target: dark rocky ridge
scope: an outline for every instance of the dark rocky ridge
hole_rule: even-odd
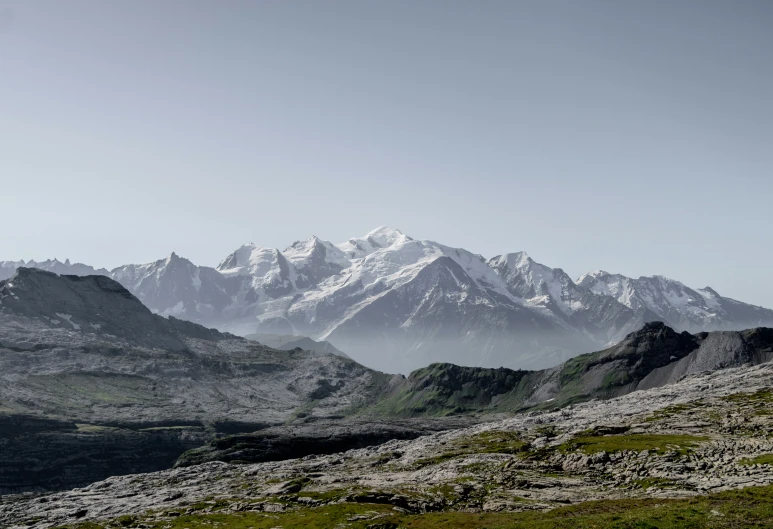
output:
[[[331,421],[327,420],[271,427],[261,431],[224,437],[210,441],[207,445],[187,452],[178,459],[175,466],[189,466],[209,461],[246,462],[278,461],[313,455],[332,454],[381,444],[394,439],[406,440],[445,430],[465,427],[493,418],[469,415],[439,419],[397,419],[375,420],[359,419]]]
[[[219,340],[234,337],[199,325],[173,318],[164,318],[154,314],[118,282],[101,275],[80,276],[72,275],[59,276],[53,273],[21,267],[12,278],[0,282],[0,313],[46,320],[53,326],[95,334],[115,336],[137,345],[179,350],[187,348],[181,338],[195,338],[209,340]]]
[[[554,368],[537,371],[462,367],[451,364],[434,364],[414,372],[393,392],[374,406],[373,412],[398,416],[441,415],[452,413],[519,411],[534,408],[555,407],[584,400],[621,396],[636,390],[647,389],[673,383],[686,375],[749,364],[759,364],[773,359],[773,329],[761,328],[739,331],[719,331],[692,335],[686,332],[679,333],[659,322],[653,322],[630,334],[618,344],[606,350],[578,356]]]

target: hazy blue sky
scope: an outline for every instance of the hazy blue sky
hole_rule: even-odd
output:
[[[491,256],[521,249],[547,265],[560,266],[574,276],[598,268],[634,276],[660,273],[749,302],[773,306],[773,1],[688,0],[380,1],[156,1],[0,0],[0,259],[67,258],[105,267],[159,259],[173,250],[199,264],[213,265],[246,241],[281,248],[312,233],[336,243],[385,223],[418,238],[428,238]]]

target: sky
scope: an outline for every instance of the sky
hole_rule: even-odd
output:
[[[773,307],[773,3],[767,0],[619,1],[608,0],[200,1],[0,0],[0,260],[65,258],[107,268],[159,259],[174,251],[198,264],[213,266],[244,242],[281,248],[313,234],[337,243],[382,225],[395,226],[414,238],[429,239],[489,256],[523,250],[538,261],[577,276],[597,268],[632,276],[661,274],[747,302]]]

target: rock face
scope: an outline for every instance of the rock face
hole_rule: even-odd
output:
[[[577,284],[599,295],[611,297],[635,311],[648,311],[656,315],[656,319],[676,328],[690,332],[717,330],[733,330],[761,326],[771,326],[771,310],[746,304],[720,295],[711,288],[693,289],[680,282],[661,276],[642,277],[635,279],[599,270],[584,275],[578,280]]]
[[[773,326],[773,311],[722,297],[710,288],[692,289],[679,282],[657,276],[634,279],[597,270],[574,281],[562,270],[537,263],[522,251],[486,259],[460,248],[414,239],[393,228],[382,227],[337,245],[314,237],[294,243],[282,251],[247,243],[229,255],[215,268],[199,266],[175,254],[150,264],[121,266],[109,272],[56,261],[40,263],[0,262],[0,279],[10,275],[20,265],[79,275],[99,273],[115,278],[156,314],[172,316],[243,336],[257,333],[307,336],[316,341],[326,341],[371,368],[406,373],[434,362],[450,362],[465,365],[535,369],[552,367],[576,355],[610,346],[650,321],[661,321],[680,331],[696,332]]]
[[[257,432],[229,436],[213,440],[208,445],[185,452],[175,463],[177,467],[194,465],[212,461],[235,462],[251,462],[278,461],[314,455],[338,453],[353,449],[379,445],[395,439],[412,439],[435,432],[464,427],[482,421],[480,417],[465,416],[453,418],[406,420],[383,419],[379,420],[318,421],[272,427]]]
[[[104,276],[62,276],[29,268],[19,268],[15,276],[0,283],[0,311],[7,317],[16,316],[44,321],[54,328],[85,332],[92,335],[116,337],[138,345],[180,350],[185,349],[184,338],[195,338],[219,340],[226,337],[218,332],[178,320],[161,318],[150,311],[122,285]]]

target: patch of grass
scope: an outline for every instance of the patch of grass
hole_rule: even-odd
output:
[[[605,389],[609,389],[618,386],[622,386],[628,384],[633,380],[630,375],[630,374],[624,371],[617,371],[613,370],[605,374],[602,381],[601,387]]]
[[[373,466],[380,466],[388,463],[394,460],[401,458],[403,454],[398,451],[392,451],[380,455],[374,458],[371,464]]]
[[[692,402],[668,406],[655,411],[652,416],[646,417],[645,422],[656,422],[663,419],[679,415],[687,411],[700,407],[702,403],[695,401]]]
[[[449,444],[447,451],[436,456],[417,460],[414,464],[420,467],[436,464],[465,455],[488,453],[505,454],[515,454],[526,451],[529,444],[521,440],[516,432],[497,430],[490,430],[466,437],[458,438]]]
[[[89,432],[102,432],[111,430],[115,430],[115,428],[104,426],[76,423],[77,431],[82,433]]]
[[[762,402],[767,403],[773,403],[773,389],[766,388],[753,393],[736,393],[723,397],[722,400],[732,403],[758,403]]]
[[[296,501],[300,497],[310,498],[313,500],[325,503],[339,500],[352,491],[349,489],[334,489],[326,491],[304,491],[293,496],[293,500]]]
[[[181,430],[179,431],[188,430],[204,430],[204,427],[194,426],[160,426],[156,427],[151,427],[139,429],[139,431],[146,431],[150,432],[155,431],[168,431]]]
[[[545,437],[549,439],[556,437],[559,433],[557,429],[554,425],[548,425],[544,426],[540,426],[534,430],[538,437]]]
[[[673,450],[681,454],[685,454],[708,438],[688,435],[660,435],[637,434],[633,435],[619,435],[597,436],[577,437],[560,446],[559,451],[564,452],[575,450],[580,450],[588,454],[600,452],[617,452],[625,450],[640,451],[647,450],[662,453]]]
[[[674,486],[678,484],[672,480],[664,478],[649,477],[632,481],[634,483],[643,489],[656,488],[666,488]]]
[[[422,468],[427,466],[436,465],[455,458],[466,455],[470,455],[470,452],[460,451],[448,451],[450,452],[445,452],[437,456],[430,457],[417,459],[414,463],[415,468]]]
[[[275,527],[316,529],[331,528],[340,525],[352,529],[366,529],[370,527],[417,529],[437,529],[441,528],[470,529],[476,528],[505,529],[695,529],[711,527],[715,529],[754,528],[770,527],[773,519],[773,486],[764,486],[682,499],[655,498],[594,501],[571,506],[560,507],[548,512],[488,513],[443,512],[412,515],[397,513],[388,505],[339,503],[315,508],[302,508],[281,513],[242,512],[236,513],[213,513],[196,516],[186,515],[171,519],[161,520],[150,518],[142,521],[143,526],[152,529],[210,529],[217,526],[233,529],[270,529]],[[103,529],[117,526],[114,522],[91,522],[69,526],[78,529]],[[352,519],[356,516],[367,516],[368,519]]]
[[[747,458],[740,461],[740,464],[745,465],[763,464],[766,465],[773,465],[773,454],[765,454],[752,458]]]
[[[457,439],[454,443],[461,449],[470,450],[476,453],[492,453],[515,454],[525,450],[528,444],[520,439],[517,433],[510,431],[493,430],[487,431],[465,438]]]

